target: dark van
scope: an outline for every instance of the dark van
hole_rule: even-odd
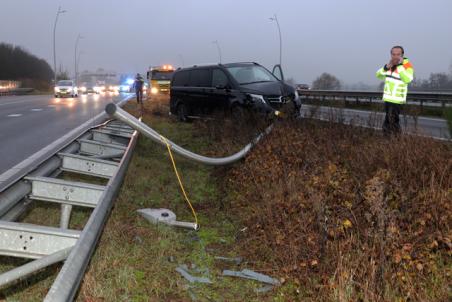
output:
[[[187,121],[190,117],[207,115],[215,111],[223,110],[227,113],[240,114],[246,110],[268,114],[278,114],[280,109],[287,104],[291,103],[293,110],[298,111],[301,105],[298,94],[293,87],[284,83],[281,67],[277,64],[272,73],[262,66],[253,62],[236,63],[196,66],[180,69],[175,72],[172,79],[170,94],[170,113],[176,115],[182,121]]]

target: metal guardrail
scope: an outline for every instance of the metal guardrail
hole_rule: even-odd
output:
[[[383,91],[344,91],[322,90],[300,90],[297,90],[302,100],[329,101],[348,101],[353,100],[359,103],[362,101],[366,102],[381,101]],[[444,108],[452,105],[452,93],[448,92],[409,92],[407,96],[407,103],[417,105],[423,106],[428,103]]]
[[[0,92],[8,90],[16,89],[16,88],[20,87],[21,83],[20,81],[14,81],[4,80],[0,80]]]
[[[106,220],[126,171],[136,140],[138,132],[117,121],[108,121],[93,128],[94,123],[109,118],[104,111],[91,120],[72,131],[49,146],[2,175],[4,180],[0,192],[0,255],[36,259],[0,275],[0,286],[4,287],[37,271],[55,263],[67,260],[46,297],[46,301],[71,301],[74,297]],[[30,202],[40,202],[42,201],[61,204],[60,227],[52,227],[15,222]],[[68,228],[73,205],[95,208],[82,232]],[[102,186],[56,178],[61,171],[110,179],[106,186]],[[118,104],[124,105],[133,96],[129,96]],[[119,163],[112,158],[122,158]]]
[[[61,270],[48,293],[44,301],[50,302],[57,301],[65,302],[66,301],[72,301],[74,298],[89,262],[107,219],[109,213],[113,205],[113,202],[119,191],[120,186],[123,180],[132,155],[133,150],[136,144],[138,132],[136,130],[132,135],[131,139],[115,173],[111,177],[103,192],[95,209],[91,215],[76,244],[73,248]]]
[[[108,115],[104,112],[101,112],[90,120],[78,127],[74,129],[50,145],[42,149],[4,173],[0,175],[0,194],[11,185],[16,182],[27,174],[34,170],[41,164],[46,161],[60,150],[71,144],[75,139],[79,138],[80,134],[85,132],[96,125],[107,119]],[[117,104],[117,105],[121,107],[134,96],[129,96]],[[1,200],[1,194],[0,196],[0,202]]]
[[[34,91],[34,89],[32,88],[15,88],[13,89],[4,89],[0,90],[0,96],[18,95],[23,95]]]

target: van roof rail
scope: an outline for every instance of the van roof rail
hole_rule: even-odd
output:
[[[246,61],[248,62],[238,62],[224,63],[226,64],[220,63],[204,63],[194,64],[190,66],[184,67],[180,67],[175,70],[178,70],[188,68],[204,67],[211,66],[223,66],[231,64],[250,64],[259,65],[258,63],[254,62]]]
[[[211,66],[220,65],[220,63],[198,63],[200,64],[195,64],[190,67],[196,67]]]

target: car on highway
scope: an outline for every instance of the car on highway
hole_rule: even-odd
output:
[[[99,92],[95,90],[95,85],[91,83],[84,83],[84,84],[79,90],[84,94],[99,94]]]
[[[62,80],[57,82],[57,84],[54,88],[54,95],[56,98],[61,97],[77,97],[78,95],[78,89],[74,81],[70,80]]]
[[[207,115],[215,111],[221,110],[234,116],[243,116],[247,112],[256,112],[265,115],[279,115],[282,108],[289,108],[296,115],[301,105],[298,93],[293,87],[285,83],[281,67],[277,64],[271,72],[256,62],[245,62],[243,63],[236,63],[196,66],[176,70],[173,76],[170,91],[170,113],[176,115],[180,121],[186,121],[191,117]]]
[[[123,84],[119,85],[119,92],[131,92],[131,85],[126,84]]]

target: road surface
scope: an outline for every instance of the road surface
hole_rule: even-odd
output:
[[[304,117],[310,117],[323,120],[339,122],[356,125],[381,129],[385,114],[382,112],[378,112],[331,107],[308,105],[302,105],[301,114]],[[438,118],[420,117],[415,118],[410,116],[401,115],[401,125],[404,132],[415,133],[441,139],[451,139],[451,137],[446,120]]]
[[[1,174],[36,152],[47,146],[81,124],[89,120],[104,110],[107,103],[114,102],[118,102],[126,97],[126,94],[107,94],[100,95],[84,95],[77,98],[55,98],[49,95],[29,96],[10,96],[0,97],[0,174]]]

